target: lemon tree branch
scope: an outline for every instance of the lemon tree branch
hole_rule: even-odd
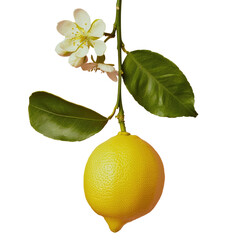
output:
[[[126,132],[126,130],[124,118],[124,112],[122,102],[121,86],[122,84],[122,50],[123,42],[122,44],[121,25],[121,16],[122,0],[117,0],[116,9],[116,20],[117,38],[118,59],[118,88],[117,105],[119,109],[119,111],[117,115],[118,121],[120,125],[120,128],[122,132]]]

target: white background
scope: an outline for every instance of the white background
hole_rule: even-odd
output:
[[[108,33],[112,30],[115,13],[115,0],[101,0],[37,1],[24,0],[20,1],[2,1],[0,6],[1,42],[1,85],[0,104],[1,108],[0,183],[0,240],[31,240],[124,239],[202,240],[223,239],[240,240],[240,182],[239,123],[240,39],[239,32],[240,18],[238,1],[204,0],[200,1],[184,0],[155,1],[123,0],[123,40],[128,51],[139,49],[148,49],[160,53],[177,64],[187,77],[193,88],[196,100],[195,107],[199,114],[197,118],[167,119],[152,115],[139,106],[125,88],[123,88],[123,102],[125,109],[127,130],[150,143],[159,153],[165,166],[166,182],[163,194],[160,201],[151,213],[124,226],[122,230],[115,234],[110,231],[103,218],[94,213],[85,200],[83,188],[83,173],[88,157],[96,146],[117,133],[120,129],[115,118],[100,133],[85,141],[72,143],[52,140],[43,136],[32,129],[28,119],[28,98],[32,92],[40,90],[48,91],[68,100],[91,108],[105,116],[110,115],[116,100],[117,84],[108,79],[104,74],[83,72],[70,66],[65,58],[59,56],[54,52],[55,47],[63,38],[56,30],[56,22],[66,19],[73,20],[72,12],[76,8],[82,8],[88,11],[92,19],[101,18],[106,22]],[[110,40],[106,54],[108,63],[116,63],[116,40]]]

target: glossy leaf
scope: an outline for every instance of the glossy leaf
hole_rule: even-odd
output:
[[[82,106],[71,103],[61,98],[46,92],[34,92],[30,97],[29,110],[29,114],[30,122],[33,128],[37,131],[50,138],[67,141],[80,141],[90,137],[100,131],[107,123],[108,119],[92,110],[89,109]]]
[[[164,117],[172,117],[191,116],[196,117],[197,113],[194,108],[194,95],[191,86],[184,75],[175,64],[161,55],[147,50],[139,50],[128,53],[123,64],[123,78],[126,86],[137,102],[150,112],[156,115]]]

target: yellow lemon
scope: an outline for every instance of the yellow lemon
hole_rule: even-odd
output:
[[[120,230],[124,224],[140,217],[150,212],[157,203],[162,193],[164,182],[164,169],[161,159],[156,151],[146,142],[137,136],[121,131],[118,135],[111,138],[97,147],[92,153],[86,165],[84,176],[84,188],[86,198],[89,204],[96,213],[104,217],[108,224],[111,231],[116,232]]]

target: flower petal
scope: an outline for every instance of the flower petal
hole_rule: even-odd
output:
[[[58,55],[63,56],[67,56],[71,55],[71,52],[65,51],[67,50],[63,50],[61,47],[61,43],[60,43],[56,46],[55,51],[56,51]]]
[[[106,49],[106,45],[103,41],[99,40],[95,40],[97,41],[92,41],[92,43],[94,47],[94,49],[97,55],[100,56],[101,56],[105,53]]]
[[[82,70],[87,71],[95,70],[93,69],[96,68],[97,64],[97,63],[85,63],[81,66]]]
[[[60,47],[61,47],[63,51],[74,52],[77,50],[78,46],[72,39],[65,39],[64,41],[60,43]]]
[[[73,67],[77,68],[81,66],[81,65],[85,63],[85,57],[79,57],[75,54],[77,53],[72,53],[69,58],[68,61]]]
[[[77,9],[74,11],[74,15],[75,21],[79,27],[85,30],[86,33],[89,30],[91,23],[90,17],[86,11],[82,9]]]
[[[118,72],[116,71],[112,71],[114,72],[107,72],[108,77],[112,80],[116,82],[117,82],[118,79],[117,78]]]
[[[98,19],[94,21],[91,26],[88,32],[88,34],[89,36],[98,38],[102,37],[106,28],[106,26],[104,22],[102,21],[104,20]]]
[[[82,44],[78,49],[76,52],[76,54],[78,57],[82,57],[86,56],[89,50],[88,46],[87,46],[84,44]]]
[[[66,37],[71,38],[75,36],[79,31],[76,24],[70,21],[66,20],[59,22],[57,26],[57,29],[59,33]]]
[[[104,72],[111,72],[115,71],[115,68],[113,66],[106,64],[99,63],[98,66],[99,69]]]

